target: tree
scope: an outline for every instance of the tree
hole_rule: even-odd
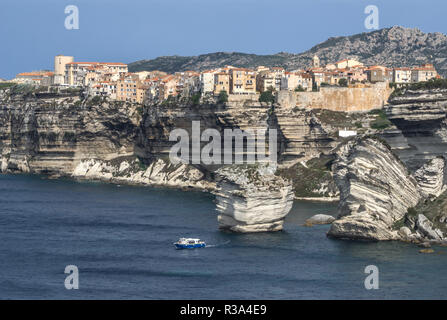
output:
[[[295,87],[295,92],[303,92],[306,90],[301,86],[303,85],[299,85],[296,89]]]
[[[259,98],[259,102],[265,102],[273,104],[275,101],[275,96],[274,96],[272,91],[271,90],[267,90],[267,91],[262,92]]]
[[[343,87],[347,87],[348,86],[348,82],[346,78],[343,78],[338,81],[339,86]]]
[[[197,93],[193,95],[192,94],[191,101],[193,105],[198,105],[200,102],[200,97],[201,97],[200,93]]]
[[[224,103],[228,102],[228,95],[226,91],[224,90],[220,91],[220,92],[218,96],[218,102],[220,103]]]
[[[317,92],[318,91],[318,87],[316,82],[313,82],[312,89],[313,92]]]

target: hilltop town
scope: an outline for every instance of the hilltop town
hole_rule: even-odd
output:
[[[128,67],[126,63],[93,62],[75,62],[74,57],[59,55],[54,58],[54,71],[39,71],[19,73],[16,77],[8,82],[51,87],[74,87],[84,89],[89,96],[99,96],[121,101],[136,103],[143,103],[148,102],[155,103],[177,97],[193,97],[199,99],[205,97],[218,97],[225,100],[229,95],[235,95],[252,97],[264,92],[306,92],[319,91],[321,87],[340,87],[365,88],[377,83],[393,83],[398,86],[406,84],[426,81],[436,78],[441,78],[434,66],[430,64],[390,68],[378,65],[368,66],[354,59],[346,59],[321,66],[319,57],[315,55],[312,60],[312,64],[306,69],[288,71],[281,67],[271,67],[259,66],[252,69],[229,66],[199,72],[192,70],[170,74],[160,71],[144,71],[132,73],[128,71]]]

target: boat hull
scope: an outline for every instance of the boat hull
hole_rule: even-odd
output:
[[[177,249],[189,249],[202,248],[206,246],[204,243],[196,244],[180,244],[176,243],[174,244]]]

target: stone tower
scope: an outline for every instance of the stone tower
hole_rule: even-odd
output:
[[[320,66],[320,60],[318,56],[316,54],[313,58],[313,68],[319,68]]]
[[[56,84],[64,84],[65,82],[65,67],[67,63],[70,63],[74,61],[74,57],[71,56],[67,56],[59,55],[55,57],[54,64],[54,79],[53,83]]]

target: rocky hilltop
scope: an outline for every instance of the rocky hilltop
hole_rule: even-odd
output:
[[[192,70],[202,70],[230,65],[252,68],[261,65],[270,67],[275,66],[280,66],[290,70],[308,67],[312,63],[312,58],[315,54],[319,56],[323,64],[337,61],[347,58],[357,59],[368,65],[378,64],[388,66],[408,66],[419,65],[426,62],[432,62],[442,75],[447,76],[447,37],[441,33],[425,33],[418,29],[413,29],[396,26],[395,27],[349,36],[335,37],[315,46],[309,50],[300,54],[286,53],[281,53],[270,55],[259,55],[234,52],[219,52],[190,57],[172,56],[161,57],[151,60],[142,60],[129,64],[129,70],[134,72],[146,70],[159,70],[171,73],[179,71]]]

